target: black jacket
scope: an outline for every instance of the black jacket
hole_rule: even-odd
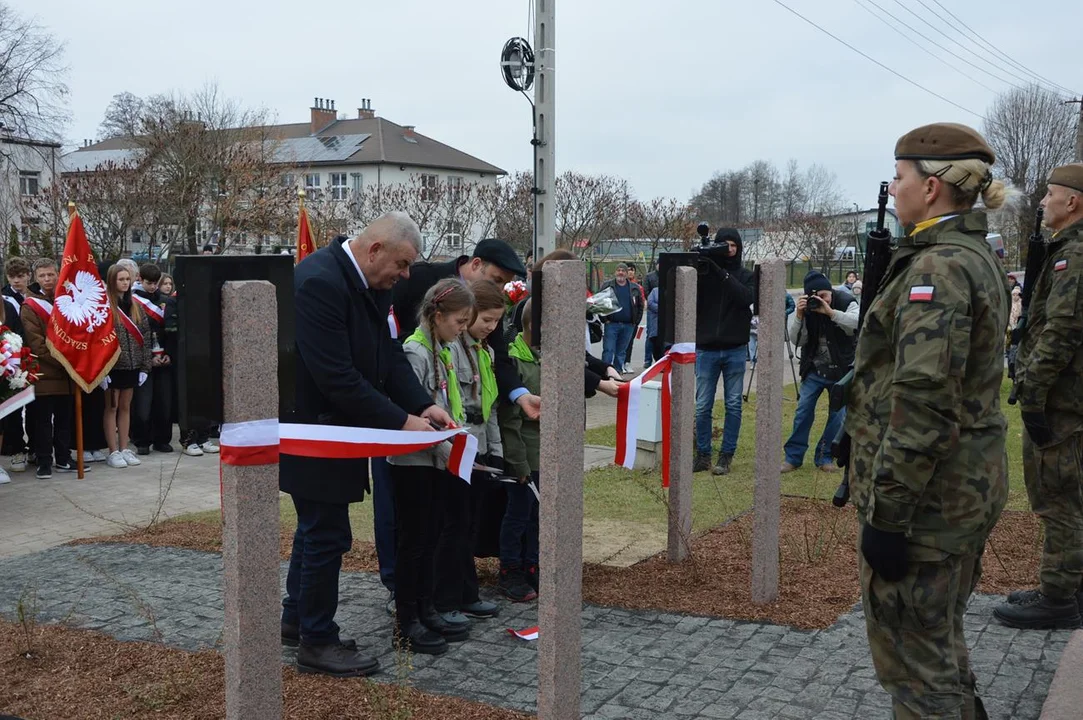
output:
[[[830,381],[839,381],[853,365],[856,353],[856,336],[840,327],[828,317],[808,309],[804,315],[806,332],[804,336],[799,365],[799,374],[802,379],[806,378],[810,372],[816,370],[814,363],[821,334],[826,333],[828,351],[831,358],[832,367],[817,372]],[[856,299],[847,292],[837,289],[832,291],[831,308],[844,313]]]
[[[631,299],[631,323],[638,325],[643,316],[645,309],[645,298],[642,292],[642,288],[636,283],[632,281],[628,281],[629,289],[629,295]],[[616,280],[612,279],[607,281],[599,288],[599,293],[608,288],[614,288],[615,293]],[[608,322],[617,314],[615,313],[603,318],[603,322]]]
[[[433,403],[418,381],[399,344],[391,339],[387,321],[390,291],[367,290],[341,244],[335,241],[306,258],[294,271],[295,294],[297,371],[295,412],[285,422],[393,429],[401,429],[408,414],[418,414]],[[367,460],[313,459],[282,454],[280,461],[280,490],[310,500],[329,503],[361,502],[369,488]]]
[[[164,300],[160,291],[150,293],[142,289],[132,290],[133,295],[137,295],[147,300],[161,308],[164,304]],[[148,313],[145,313],[152,332],[160,336],[164,329],[164,317],[163,322],[159,322],[152,316]]]
[[[749,341],[752,315],[751,306],[755,298],[755,278],[753,272],[743,267],[741,261],[743,246],[738,239],[736,255],[720,261],[722,273],[713,270],[707,276],[698,276],[696,339],[697,348],[708,350],[730,349],[746,345]]]
[[[0,290],[5,298],[4,301],[6,305],[4,309],[4,323],[8,328],[22,337],[24,331],[20,316],[21,308],[25,298],[8,284],[3,286],[2,290]]]

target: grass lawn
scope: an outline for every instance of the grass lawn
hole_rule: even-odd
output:
[[[588,520],[627,522],[665,528],[667,521],[660,471],[631,471],[611,466],[587,472],[584,479],[584,513]],[[756,396],[752,394],[744,406],[741,431],[731,474],[722,478],[703,473],[696,474],[693,495],[693,523],[696,531],[712,527],[750,508],[752,501]],[[833,496],[842,473],[825,473],[816,469],[812,462],[812,449],[823,430],[827,413],[828,394],[823,392],[810,436],[810,450],[804,466],[782,477],[783,494],[829,499]],[[1010,493],[1008,508],[1024,510],[1029,508],[1022,477],[1021,452],[1022,423],[1017,409],[1005,403],[1011,384],[1007,380],[1002,388],[1002,401],[1009,421],[1008,444]],[[365,502],[350,505],[350,515],[355,539],[373,540],[371,495]],[[796,403],[793,387],[786,387],[783,398],[783,441],[791,432]],[[586,444],[615,446],[615,424],[586,431]],[[296,515],[288,497],[283,496],[280,513],[283,526],[295,527]],[[219,510],[183,516],[179,519],[219,524]],[[715,434],[720,436],[724,409],[720,403],[715,410]],[[718,439],[713,445],[717,453]]]

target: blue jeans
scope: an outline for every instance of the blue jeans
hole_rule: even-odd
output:
[[[736,451],[741,422],[743,385],[748,348],[746,344],[735,348],[720,350],[696,350],[696,442],[697,452],[702,455],[711,455],[712,427],[712,413],[719,376],[723,379],[725,414],[721,452],[732,456]]]
[[[786,462],[796,467],[802,465],[804,457],[808,449],[810,431],[814,420],[816,405],[823,391],[835,384],[811,370],[808,375],[801,383],[798,403],[794,419],[792,434],[784,446],[785,458]],[[826,426],[814,452],[814,460],[817,467],[829,464],[832,460],[831,447],[841,428],[845,418],[845,407],[829,414]]]
[[[334,619],[338,607],[339,579],[342,555],[350,549],[352,540],[347,504],[332,504],[313,501],[292,496],[298,519],[286,583],[287,595],[283,602],[282,623],[299,626],[302,642],[308,645],[325,645],[337,643],[339,639],[339,628]]]
[[[757,335],[751,335],[748,346],[748,358],[750,362],[756,362],[758,343]]]
[[[526,484],[516,484],[507,486],[507,504],[500,532],[500,562],[502,568],[526,568],[538,565],[539,553],[539,503],[532,490]],[[539,474],[535,471],[530,477],[540,490]]]
[[[375,546],[378,560],[380,577],[381,581],[388,590],[394,592],[395,586],[396,548],[397,548],[394,492],[389,467],[386,458],[373,458],[370,462],[370,472],[372,480]]]
[[[631,323],[610,322],[605,325],[603,341],[603,362],[614,367],[619,372],[623,372],[627,349],[634,336],[635,326]]]

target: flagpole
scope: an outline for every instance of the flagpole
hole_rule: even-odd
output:
[[[77,474],[77,478],[82,481],[85,477],[85,471],[83,454],[84,448],[83,426],[82,413],[82,390],[78,385],[74,383],[75,402],[74,406],[75,420],[76,454]],[[69,201],[68,205],[69,215],[69,224],[76,211],[76,206],[74,202]]]
[[[298,228],[297,237],[295,241],[295,264],[301,260],[301,246],[300,242],[303,230],[303,225],[306,221],[305,212],[305,203],[306,193],[303,187],[298,189],[299,208],[298,219]]]

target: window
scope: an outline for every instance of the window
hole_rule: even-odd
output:
[[[282,176],[282,187],[287,190],[294,190],[296,186],[296,179],[295,175],[291,173],[287,173]]]
[[[461,223],[457,222],[450,222],[447,227],[447,231],[443,237],[445,245],[448,250],[461,250],[463,246],[463,228]]]
[[[347,173],[330,173],[330,186],[331,196],[333,200],[343,200],[347,199]]]
[[[19,175],[20,189],[21,196],[38,196],[40,188],[40,173],[36,172],[20,171]]]
[[[355,193],[360,193],[363,188],[363,175],[360,173],[350,173],[350,189]]]
[[[304,175],[304,184],[306,193],[310,198],[315,199],[319,198],[320,194],[320,173],[310,173]]]
[[[447,182],[452,202],[459,202],[462,200],[462,196],[464,184],[464,178],[460,176],[449,176]]]
[[[436,202],[438,198],[437,187],[438,189],[438,177],[435,175],[420,175],[421,185],[421,198],[422,202]]]

